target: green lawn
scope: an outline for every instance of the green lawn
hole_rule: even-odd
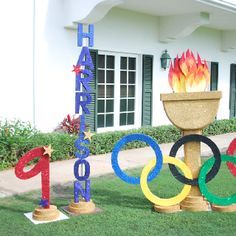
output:
[[[170,214],[159,214],[152,211],[152,205],[144,196],[139,186],[134,186],[126,184],[117,177],[113,175],[107,175],[100,178],[92,179],[92,197],[97,207],[101,208],[104,212],[94,215],[85,215],[77,217],[72,217],[68,220],[40,225],[33,225],[22,213],[32,211],[37,204],[40,197],[39,191],[29,193],[24,195],[0,199],[0,236],[14,235],[17,236],[45,235],[61,235],[65,236],[70,235],[151,235],[224,235],[230,236],[235,235],[236,229],[236,213],[223,213],[211,212],[193,213],[185,212]],[[178,192],[182,185],[172,177],[168,168],[163,168],[161,175],[154,180],[150,185],[152,191],[162,197],[168,197],[173,196]],[[236,178],[232,176],[226,168],[224,163],[222,163],[222,168],[215,179],[209,184],[209,188],[212,192],[217,193],[223,196],[235,194],[236,186]],[[52,189],[52,202],[59,207],[67,205],[71,198],[73,193],[72,184],[64,186],[54,186]],[[139,175],[141,170],[135,170],[130,172],[135,175]]]

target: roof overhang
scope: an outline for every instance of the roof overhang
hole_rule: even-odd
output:
[[[204,26],[210,28],[222,31],[222,50],[225,51],[236,48],[236,23],[236,5],[228,1],[234,1],[236,4],[236,0],[155,0],[89,0],[91,1],[83,0],[64,0],[65,18],[65,27],[75,29],[78,22],[85,23],[94,23],[101,20],[108,12],[111,8],[116,7],[128,10],[142,13],[158,17],[160,22],[159,26],[160,34],[159,40],[162,42],[169,42],[189,35],[200,26]]]

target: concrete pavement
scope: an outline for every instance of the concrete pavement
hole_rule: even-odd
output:
[[[8,169],[10,170],[0,171],[0,197],[10,196],[15,194],[19,194],[33,190],[40,189],[41,185],[40,181],[40,174],[30,179],[26,180],[21,180],[16,177],[13,169]],[[119,155],[119,163],[122,169],[129,169],[133,168],[142,167],[151,159],[154,157],[154,151],[149,147],[142,148],[122,151],[121,151]],[[73,160],[68,160],[53,162],[50,165],[50,177],[51,185],[62,184],[74,180],[73,167],[74,167],[75,159],[71,159]],[[111,154],[109,154],[90,156],[85,160],[89,161],[91,169],[91,177],[95,177],[110,173],[114,173],[111,164]],[[236,132],[232,133],[224,134],[210,137],[217,145],[221,152],[225,152],[230,143],[236,136]],[[164,155],[168,155],[173,143],[169,143],[165,144],[160,144],[160,147]],[[211,156],[212,154],[210,148],[204,144],[202,144],[201,147],[202,156]],[[183,147],[178,153],[177,152],[178,157],[183,157]]]

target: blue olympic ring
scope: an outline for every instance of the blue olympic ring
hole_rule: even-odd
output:
[[[156,142],[155,140],[148,136],[143,134],[130,134],[125,136],[117,142],[112,152],[111,160],[112,164],[112,166],[116,175],[122,180],[127,183],[132,184],[140,184],[140,177],[135,177],[129,176],[122,171],[118,163],[118,156],[119,152],[122,148],[125,145],[129,142],[134,141],[142,141],[151,146],[155,153],[156,159],[156,164],[154,168],[150,173],[148,177],[148,181],[150,181],[154,179],[159,173],[162,167],[163,162],[163,158],[162,153],[159,146]]]

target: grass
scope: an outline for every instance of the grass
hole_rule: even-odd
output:
[[[236,213],[228,213],[206,212],[197,213],[185,212],[170,214],[159,214],[152,211],[152,205],[144,196],[139,186],[134,186],[126,184],[114,175],[107,175],[99,178],[92,179],[92,197],[97,207],[101,208],[104,212],[93,215],[85,215],[76,217],[72,217],[68,220],[40,225],[33,225],[29,220],[24,217],[23,213],[32,211],[37,204],[40,197],[40,192],[36,191],[25,194],[7,198],[0,199],[0,236],[16,235],[18,236],[45,235],[64,235],[100,235],[173,235],[234,235],[236,231]],[[171,176],[169,169],[166,167],[161,171],[161,175],[154,180],[149,185],[151,190],[159,196],[164,197],[174,196],[183,186]],[[229,172],[224,163],[222,163],[222,168],[215,178],[208,185],[211,192],[224,196],[235,194],[236,184],[236,178],[229,174]],[[73,193],[72,184],[52,187],[52,202],[59,207],[67,205],[71,198]],[[131,170],[131,175],[139,175],[141,170]]]

